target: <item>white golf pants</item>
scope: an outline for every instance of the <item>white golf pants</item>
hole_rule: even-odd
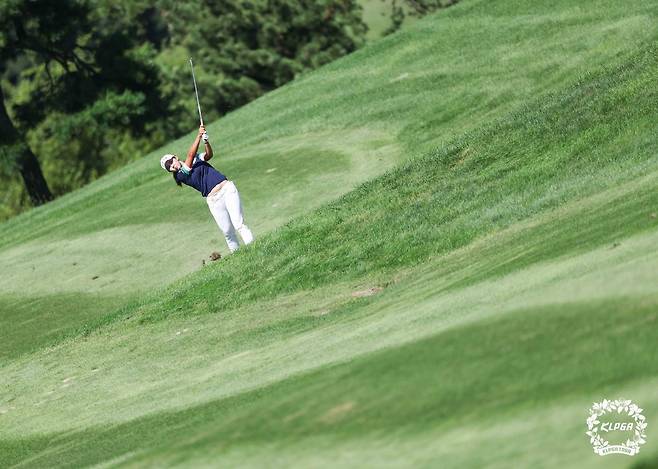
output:
[[[233,252],[239,248],[238,239],[236,233],[236,229],[245,244],[250,244],[253,240],[253,236],[248,227],[244,224],[241,204],[238,190],[232,181],[227,181],[216,194],[210,195],[206,198],[210,211],[223,234],[225,238],[230,251]]]

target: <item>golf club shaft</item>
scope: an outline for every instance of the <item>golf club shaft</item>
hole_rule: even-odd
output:
[[[191,67],[194,85],[197,104],[200,121],[200,123],[202,126],[204,125],[201,111],[198,92],[197,85],[195,77],[194,68],[192,58],[189,59],[189,60]]]

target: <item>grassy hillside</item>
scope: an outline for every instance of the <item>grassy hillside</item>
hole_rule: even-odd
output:
[[[3,292],[0,422],[0,465],[41,466],[119,465],[274,466],[369,466],[609,467],[658,461],[658,439],[652,434],[637,458],[594,456],[584,434],[587,409],[593,401],[623,395],[640,403],[650,423],[658,418],[656,334],[658,291],[655,280],[658,233],[657,52],[650,27],[658,11],[639,2],[592,2],[587,8],[570,3],[493,5],[488,2],[465,2],[267,96],[210,127],[224,146],[226,173],[233,172],[261,238],[252,246],[200,270],[200,257],[219,243],[200,199],[178,189],[158,171],[156,154],[65,198],[2,225]],[[172,238],[195,240],[192,254],[163,252]],[[182,153],[184,141],[170,147]]]
[[[462,3],[395,35],[370,45],[355,54],[285,86],[209,127],[218,151],[217,166],[237,182],[244,201],[246,217],[258,237],[290,220],[337,197],[403,160],[423,154],[522,105],[527,100],[571,82],[586,71],[611,61],[651,39],[656,8],[643,2],[593,2],[584,7],[568,1],[539,4],[535,2],[472,2]],[[201,198],[190,190],[179,190],[156,164],[163,152],[185,153],[191,137],[180,140],[76,192],[0,225],[0,308],[0,356],[9,358],[44,345],[146,293],[202,268],[202,261],[213,249],[226,253],[225,245]],[[170,250],[171,242],[189,240],[186,249]]]

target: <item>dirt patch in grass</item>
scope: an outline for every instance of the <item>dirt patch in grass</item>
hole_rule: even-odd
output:
[[[376,286],[374,287],[370,287],[366,289],[352,292],[352,297],[358,298],[371,296],[378,293],[384,289],[381,287]]]
[[[348,402],[341,403],[330,409],[323,415],[321,416],[319,420],[325,423],[333,423],[337,422],[341,420],[346,416],[353,410],[355,406],[355,402],[351,401],[346,401]]]

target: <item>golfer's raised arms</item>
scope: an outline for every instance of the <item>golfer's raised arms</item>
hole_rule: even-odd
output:
[[[188,151],[187,156],[185,161],[185,165],[189,168],[193,167],[194,159],[197,154],[198,148],[203,135],[206,133],[204,125],[200,125],[199,132],[196,137],[192,145]]]

